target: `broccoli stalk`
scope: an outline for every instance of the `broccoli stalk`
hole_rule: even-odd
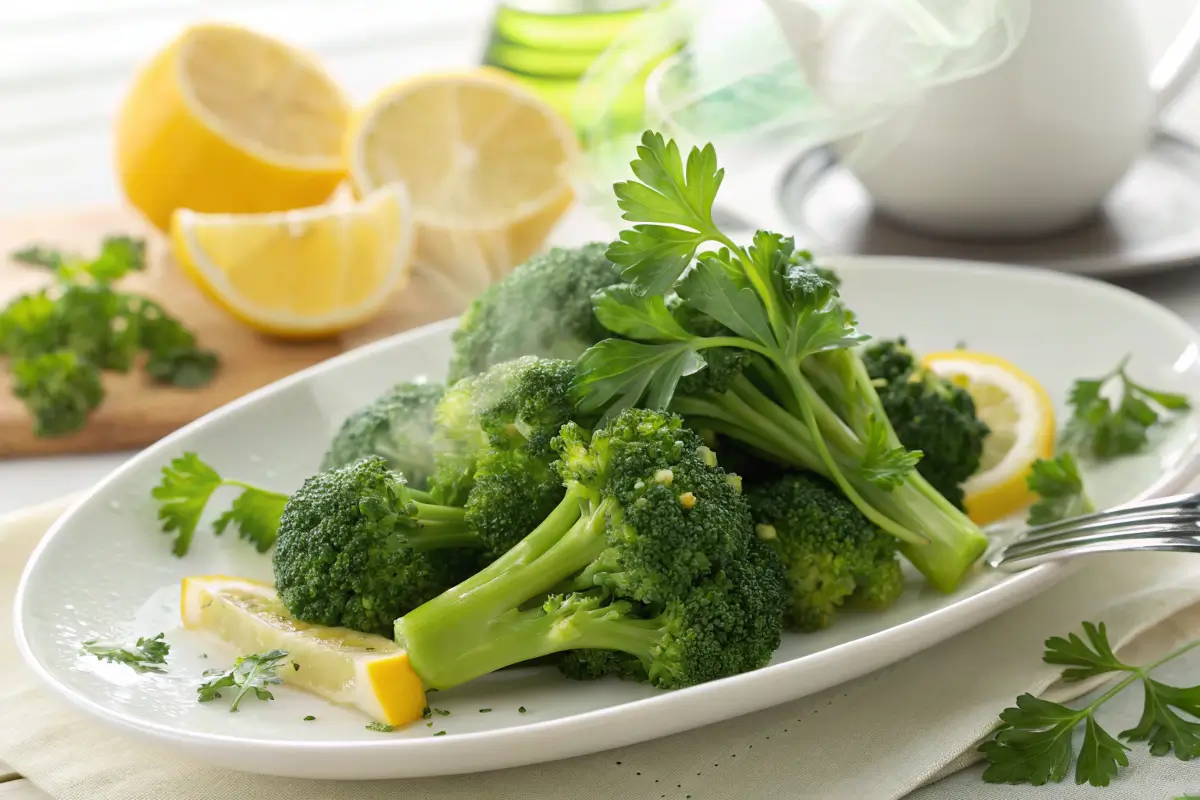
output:
[[[987,545],[985,537],[957,508],[917,473],[907,472],[900,483],[888,485],[867,467],[883,460],[858,436],[815,392],[807,396],[817,422],[818,434],[742,376],[735,380],[732,388],[724,394],[698,397],[677,396],[670,407],[687,418],[690,424],[710,428],[747,444],[784,463],[819,474],[833,481],[872,523],[900,540],[900,551],[937,587],[950,591]],[[887,418],[881,415],[868,418],[866,436],[882,427],[878,420]]]
[[[448,688],[509,665],[566,650],[622,651],[626,659],[601,658],[617,672],[643,677],[667,689],[763,666],[778,643],[784,602],[782,572],[778,560],[755,550],[748,509],[734,482],[716,467],[712,454],[676,417],[631,409],[591,436],[571,422],[556,442],[567,491],[562,501],[527,537],[480,572],[396,621],[395,638],[407,650],[412,667],[430,687]],[[582,590],[545,596],[563,585],[580,585]]]
[[[630,283],[603,289],[594,296],[596,317],[619,338],[602,341],[582,355],[575,389],[583,412],[613,411],[635,405],[675,410],[694,424],[744,442],[785,463],[820,473],[831,481],[873,523],[902,542],[903,552],[936,587],[952,591],[988,545],[982,531],[924,480],[914,469],[922,454],[904,449],[889,421],[856,346],[866,339],[833,285],[788,238],[760,230],[747,249],[736,244],[712,222],[712,204],[723,177],[711,145],[691,151],[685,164],[675,143],[647,131],[632,168],[639,179],[615,186],[624,218],[641,223],[623,232],[607,253]],[[734,378],[730,389],[685,395],[676,391],[682,379],[705,369],[710,350],[736,349],[754,355],[750,375]],[[687,305],[726,327],[728,335],[699,335],[682,326],[667,304],[672,291]],[[704,244],[716,244],[720,249],[697,253]]]
[[[553,622],[538,610],[522,612],[516,610],[582,570],[605,549],[603,510],[598,507],[582,515],[587,492],[581,488],[572,491],[539,526],[508,552],[467,580],[395,622],[395,637],[408,651],[411,664],[428,686],[445,689],[504,667],[564,649],[554,644],[550,635]]]

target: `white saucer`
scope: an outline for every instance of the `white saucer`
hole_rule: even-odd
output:
[[[1157,272],[1200,263],[1200,150],[1191,142],[1174,134],[1159,132],[1148,151],[1114,191],[1097,216],[1083,226],[1050,237],[1018,241],[942,240],[913,232],[873,212],[867,192],[827,148],[809,151],[796,160],[781,178],[780,197],[783,210],[809,248],[827,254],[906,255],[1041,266],[1071,273],[1111,277]]]

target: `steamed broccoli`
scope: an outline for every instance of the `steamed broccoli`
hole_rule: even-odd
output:
[[[527,355],[573,360],[593,343],[605,337],[606,333],[592,313],[591,296],[598,289],[619,282],[618,272],[605,255],[606,243],[593,243],[574,249],[555,248],[544,254],[536,255],[486,290],[464,314],[458,329],[453,335],[454,352],[449,370],[449,382],[482,372],[501,362]]]
[[[574,371],[571,363],[530,357],[503,363],[447,388],[432,410],[428,406],[434,390],[403,387],[399,389],[435,420],[430,451],[436,456],[426,492],[414,489],[378,455],[312,478],[289,501],[281,526],[275,560],[277,588],[284,603],[299,620],[386,634],[395,618],[472,574],[491,557],[506,551],[534,528],[562,499],[565,491],[550,442],[573,412],[568,393]]]
[[[786,600],[782,569],[772,551],[754,542],[748,508],[733,479],[717,467],[712,452],[673,415],[628,409],[590,437],[574,423],[565,425],[556,445],[567,495],[526,538],[479,573],[396,621],[396,640],[408,650],[411,665],[429,687],[447,688],[515,663],[566,650],[578,651],[568,674],[618,673],[643,678],[662,688],[676,688],[764,666],[778,644]]]
[[[464,509],[431,504],[426,494],[408,488],[402,475],[389,469],[385,458],[372,455],[355,463],[309,478],[286,502],[279,525],[274,561],[276,589],[289,611],[300,621],[387,635],[395,618],[440,593],[463,573],[464,560],[473,565],[473,554],[482,544],[466,522]]]
[[[875,382],[880,401],[901,443],[907,448],[921,451],[924,455],[916,467],[922,476],[950,502],[962,509],[964,496],[962,486],[978,469],[985,439],[990,432],[988,426],[977,417],[973,399],[965,390],[923,368],[904,338],[893,341],[879,341],[868,346],[862,355],[870,378]]]
[[[434,469],[433,426],[434,409],[444,394],[444,388],[438,384],[422,382],[406,382],[397,384],[371,403],[358,409],[344,420],[322,462],[321,469],[325,470],[346,465],[370,455],[379,455],[386,459],[391,468],[402,472],[411,486],[423,488]]]
[[[899,597],[904,588],[895,539],[882,532],[824,479],[810,474],[789,473],[768,484],[756,485],[747,495],[759,538],[773,546],[784,561],[791,598],[790,622],[800,630],[811,631],[830,626],[839,607],[846,603],[870,609],[884,609]]]
[[[440,503],[465,506],[466,521],[487,544],[492,555],[503,553],[530,531],[561,501],[565,490],[553,462],[558,459],[551,447],[551,441],[574,415],[569,393],[575,373],[571,362],[527,356],[493,366],[487,372],[461,380],[448,389],[436,408],[434,444],[437,455],[436,468],[428,484],[431,495]]]

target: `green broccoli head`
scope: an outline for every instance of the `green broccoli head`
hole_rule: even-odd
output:
[[[806,632],[827,627],[832,623],[838,608],[847,603],[871,609],[887,608],[903,592],[904,582],[897,556],[897,541],[873,524],[825,479],[806,473],[790,473],[747,492],[758,536],[777,551],[785,565],[790,596],[790,623]]]
[[[394,386],[371,403],[360,408],[346,418],[335,435],[321,465],[323,471],[349,464],[371,455],[382,456],[392,469],[402,472],[411,486],[424,487],[434,468],[433,427],[434,410],[446,390],[439,384],[423,382],[404,382]]]
[[[729,563],[697,582],[683,595],[669,599],[657,613],[651,613],[651,607],[621,600],[607,601],[603,595],[588,593],[551,597],[543,607],[547,614],[560,616],[563,628],[574,628],[582,640],[593,639],[616,649],[577,649],[566,652],[558,665],[565,676],[577,679],[593,679],[610,675],[646,680],[661,689],[678,689],[767,666],[779,644],[785,615],[790,599],[783,565],[772,547],[750,538],[743,558]]]
[[[11,367],[14,393],[24,404],[34,418],[34,434],[39,437],[52,437],[68,435],[82,429],[91,413],[102,401],[104,393],[99,370],[91,363],[82,359],[73,351],[61,350],[13,360]]]
[[[621,281],[617,268],[605,257],[606,243],[593,243],[574,249],[555,248],[544,254],[536,255],[483,292],[463,316],[458,329],[453,335],[454,352],[449,371],[450,382],[480,373],[499,363],[527,355],[574,360],[591,345],[608,335],[593,315],[591,297],[598,290]]]
[[[973,399],[965,390],[923,368],[903,339],[873,343],[864,351],[864,362],[870,376],[876,383],[880,401],[901,443],[910,450],[920,450],[924,455],[916,467],[930,485],[958,508],[962,509],[964,496],[962,486],[978,469],[985,439],[990,432],[988,426],[977,417]]]
[[[276,589],[289,611],[301,621],[387,635],[397,617],[444,591],[462,574],[464,562],[472,564],[478,541],[467,525],[461,509],[426,505],[414,501],[401,474],[392,471],[383,457],[372,456],[308,479],[286,502],[280,523],[274,559]]]
[[[600,587],[619,596],[651,604],[682,594],[701,575],[743,557],[751,521],[737,481],[717,466],[715,453],[675,415],[638,409],[625,411],[590,437],[590,444],[585,446],[586,434],[575,424],[565,426],[558,443],[566,485],[581,486],[593,491],[597,507],[604,506],[607,546],[573,583],[580,588]]]
[[[450,387],[435,411],[435,433],[436,469],[429,483],[432,495],[441,503],[465,506],[467,520],[495,555],[505,551],[531,530],[563,498],[564,486],[553,464],[558,457],[550,445],[564,423],[572,419],[573,407],[569,392],[575,372],[571,362],[528,356],[495,365],[483,374],[466,378]]]

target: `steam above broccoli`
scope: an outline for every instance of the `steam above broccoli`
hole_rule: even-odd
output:
[[[619,273],[605,255],[606,243],[593,243],[574,249],[555,248],[520,265],[502,280],[490,286],[468,309],[453,336],[454,351],[449,370],[450,383],[483,372],[496,364],[523,356],[530,356],[574,360],[591,345],[605,337],[606,333],[592,313],[591,296],[596,290],[620,281]]]
[[[404,382],[396,385],[372,402],[358,409],[346,418],[334,438],[322,462],[321,469],[327,470],[349,464],[371,455],[382,456],[392,469],[402,472],[410,485],[419,488],[424,487],[434,468],[433,427],[434,409],[446,390],[439,384],[423,382]]]

